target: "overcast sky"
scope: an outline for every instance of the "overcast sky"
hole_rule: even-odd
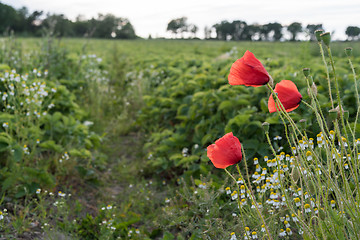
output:
[[[147,38],[150,33],[153,37],[170,36],[166,31],[167,24],[171,19],[184,16],[188,17],[188,23],[193,23],[199,27],[199,37],[203,36],[203,30],[205,26],[210,26],[222,20],[243,20],[250,24],[256,23],[263,24],[276,21],[284,25],[297,21],[304,24],[302,25],[322,23],[326,31],[335,31],[333,39],[345,39],[345,28],[350,25],[360,26],[360,0],[354,0],[250,0],[246,1],[242,0],[179,0],[177,1],[165,0],[54,0],[0,0],[0,2],[19,8],[25,5],[30,11],[41,10],[52,13],[63,13],[69,18],[73,20],[79,15],[83,15],[87,18],[96,17],[98,13],[111,13],[119,17],[124,17],[128,18],[134,27],[137,35]]]

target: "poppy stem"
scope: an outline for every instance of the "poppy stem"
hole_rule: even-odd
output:
[[[350,57],[349,55],[348,58],[349,64],[350,66],[353,74],[355,89],[357,104],[357,112],[355,120],[354,133],[356,130],[356,126],[359,115],[360,105],[359,95],[357,85],[356,73]]]
[[[240,198],[240,190],[239,185],[238,185],[236,180],[234,176],[225,168],[224,167],[225,172],[233,179],[237,187],[238,191],[238,195],[237,200],[238,206],[240,213],[240,215],[244,226],[245,228],[246,224],[243,217],[241,205]]]
[[[334,65],[334,61],[332,55],[331,49],[328,45],[327,49],[330,60],[331,65],[333,72],[335,83],[336,90],[338,103],[340,114],[341,123],[346,136],[346,139],[349,139],[348,136],[346,129],[346,126],[344,120],[343,112],[343,108],[341,104],[341,101],[339,87],[338,80],[336,74],[335,66]]]
[[[328,87],[329,95],[332,106],[332,108],[334,108],[334,104],[333,102],[331,88],[331,84],[329,72],[328,66],[325,58],[324,51],[322,46],[321,41],[318,41],[318,46],[319,44],[320,51],[324,65],[325,65],[327,77],[328,83]]]
[[[244,185],[246,189],[246,191],[250,194],[252,203],[253,203],[256,209],[258,214],[262,221],[268,235],[268,239],[272,239],[272,238],[266,223],[258,207],[258,203],[256,201],[255,197],[248,187],[246,183],[244,183]],[[239,174],[242,179],[244,179],[242,175],[238,164],[236,164],[236,167]],[[250,185],[250,182],[249,183]]]

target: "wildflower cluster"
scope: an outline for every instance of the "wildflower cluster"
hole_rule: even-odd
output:
[[[223,168],[234,181],[235,185],[225,189],[226,194],[230,195],[231,201],[237,201],[240,214],[244,228],[241,234],[246,239],[257,239],[260,232],[263,237],[277,236],[282,237],[306,234],[315,238],[319,231],[325,231],[318,224],[314,232],[314,225],[311,220],[315,217],[321,221],[328,221],[334,224],[340,224],[334,219],[349,219],[341,226],[346,226],[349,235],[356,230],[352,224],[356,220],[359,207],[360,196],[357,192],[359,188],[359,155],[358,145],[360,141],[355,138],[356,129],[352,130],[348,117],[342,109],[341,102],[337,91],[339,107],[333,110],[338,112],[340,119],[333,117],[330,125],[326,120],[316,98],[317,93],[314,89],[314,83],[308,69],[304,72],[306,81],[308,85],[311,104],[304,102],[294,83],[288,80],[283,80],[273,89],[268,82],[272,79],[265,69],[252,53],[247,51],[244,56],[233,64],[229,76],[229,83],[233,85],[242,85],[256,87],[267,84],[271,93],[268,103],[269,113],[278,112],[285,128],[287,146],[280,146],[276,141],[281,141],[284,137],[274,136],[272,142],[269,133],[269,124],[264,124],[265,134],[273,157],[253,158],[254,170],[250,172],[245,158],[245,169],[241,170],[238,164],[243,158],[240,141],[229,142],[227,134],[208,147],[208,156],[216,168]],[[294,110],[299,106],[301,101],[314,112],[321,132],[311,138],[307,137],[307,132],[300,129],[288,113]],[[243,217],[246,213],[247,219],[258,216],[259,220],[250,229]],[[225,168],[235,164],[237,168],[238,179]],[[273,216],[276,226],[269,226],[264,216]],[[328,43],[326,44],[331,62],[332,58]],[[333,66],[335,78],[335,86],[338,87],[335,71]],[[231,233],[231,239],[236,239],[235,233]],[[334,105],[330,92],[331,104]],[[359,101],[357,116],[360,110]],[[332,124],[333,130],[328,129]],[[326,234],[332,235],[331,230]],[[288,149],[287,154],[283,150]],[[278,146],[275,150],[274,145]]]

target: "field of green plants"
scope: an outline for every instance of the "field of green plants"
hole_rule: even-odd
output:
[[[359,149],[360,127],[357,123],[360,104],[356,70],[360,63],[360,42],[334,42],[330,44],[331,49],[321,42],[250,42],[143,40],[124,41],[116,40],[38,38],[34,39],[10,38],[0,38],[0,228],[0,239],[282,239],[360,239],[360,214]],[[234,86],[227,83],[231,65],[247,51],[251,51],[261,62],[274,81],[274,85],[284,79],[294,82],[302,96],[302,102],[296,110],[288,113],[281,111],[269,114],[268,103],[271,90],[265,86],[258,87]],[[207,147],[230,131],[239,139],[243,148],[243,159],[235,166],[229,166],[225,171],[215,168],[207,155]]]

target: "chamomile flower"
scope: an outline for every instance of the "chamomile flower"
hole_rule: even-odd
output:
[[[335,132],[332,130],[331,129],[329,133],[331,134],[329,136],[331,140],[333,140],[335,135]]]
[[[276,141],[278,140],[281,140],[283,138],[281,136],[277,136],[272,139]]]
[[[313,160],[312,155],[313,154],[309,151],[307,151],[306,154],[306,158],[308,161]]]
[[[60,190],[58,193],[58,196],[63,197],[67,196],[66,195],[66,194],[61,192]]]
[[[304,195],[305,199],[309,198],[309,196],[308,192],[305,192]]]
[[[236,200],[238,197],[238,195],[237,191],[233,191],[232,195],[231,193],[231,198],[232,200]]]
[[[299,221],[295,214],[290,215],[292,216],[292,219],[294,222],[298,222]]]
[[[245,193],[246,192],[245,189],[245,185],[241,185],[240,188],[240,193]]]

